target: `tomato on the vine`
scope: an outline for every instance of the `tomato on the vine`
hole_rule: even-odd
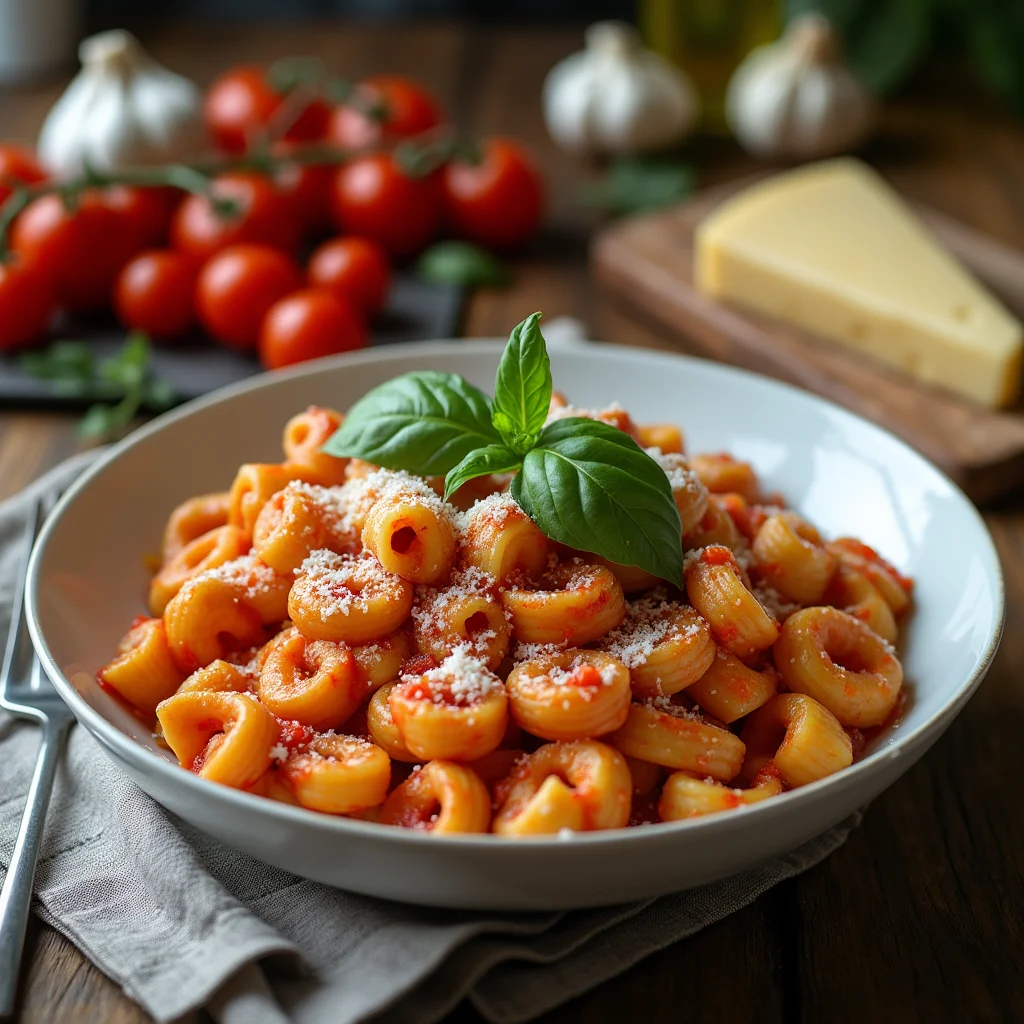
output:
[[[443,118],[443,111],[433,96],[415,81],[404,76],[381,74],[366,79],[356,88],[360,106],[340,105],[331,113],[326,136],[333,142],[345,148],[358,149],[373,147],[383,140],[393,140],[413,136],[429,130],[440,124]],[[378,120],[363,111],[378,106],[381,115]]]
[[[115,185],[107,188],[104,193],[107,204],[127,220],[130,230],[135,233],[137,250],[161,246],[166,243],[169,226],[175,210],[182,198],[182,191],[169,187],[138,187]]]
[[[281,194],[289,200],[303,230],[309,233],[322,233],[330,224],[330,198],[336,166],[324,164],[304,164],[296,162],[285,162],[278,165],[274,178],[274,182]],[[274,147],[275,156],[286,157],[295,146],[288,143],[281,143]]]
[[[442,174],[444,200],[449,223],[460,236],[486,247],[503,250],[513,249],[525,243],[535,234],[542,220],[544,204],[544,186],[542,177],[524,147],[510,139],[493,138],[483,143],[479,163],[454,160],[445,167]]]
[[[226,246],[245,243],[264,244],[288,252],[295,252],[299,241],[299,230],[288,199],[265,177],[249,172],[235,172],[221,175],[212,182],[211,191],[215,197],[232,200],[239,207],[233,216],[220,216],[207,196],[195,194],[187,196],[178,207],[172,220],[170,235],[173,246],[201,263]]]
[[[0,265],[0,350],[9,350],[22,347],[40,339],[46,332],[55,310],[55,299],[52,282],[44,267],[37,262],[26,262],[17,255]]]
[[[344,232],[366,237],[380,244],[390,253],[403,256],[414,254],[426,246],[436,234],[441,222],[441,202],[436,177],[413,178],[404,172],[391,154],[379,153],[357,158],[337,168],[333,183],[333,210],[336,223]]]
[[[328,289],[348,299],[368,316],[376,314],[384,306],[390,282],[390,270],[386,254],[380,246],[368,239],[355,236],[344,236],[329,240],[317,248],[310,257],[307,266],[307,277],[311,285]]]
[[[104,193],[98,190],[87,190],[79,198],[75,209],[67,210],[58,194],[49,194],[32,201],[16,219],[11,232],[11,248],[30,262],[38,262],[53,281],[58,304],[76,311],[93,310],[105,306],[109,301],[114,281],[120,270],[137,249],[137,236],[126,216],[110,205]]]
[[[320,288],[311,288],[296,292],[281,299],[271,307],[264,318],[260,334],[259,353],[262,364],[269,369],[277,369],[292,364],[364,347],[368,341],[366,327],[353,305],[337,294]]]
[[[201,324],[217,340],[231,347],[246,350],[255,349],[259,341],[261,325],[267,312],[279,299],[302,287],[301,271],[291,258],[276,249],[264,245],[242,244],[226,248],[209,260],[200,273],[196,288],[196,305]]]
[[[31,185],[44,180],[48,176],[29,147],[14,143],[1,143],[0,148],[0,203],[4,202],[15,188],[24,185]]]
[[[270,124],[285,100],[285,96],[272,87],[265,69],[257,65],[244,65],[227,70],[210,85],[204,100],[203,113],[208,132],[217,147],[229,153],[243,153],[260,131]],[[284,138],[293,141],[307,141],[322,138],[330,112],[322,100],[314,98],[284,131]]]
[[[189,258],[171,249],[155,249],[139,253],[127,263],[118,276],[114,290],[113,305],[118,318],[126,327],[145,331],[154,337],[164,339],[178,337],[193,324],[195,317],[194,299],[196,275],[195,266]]]

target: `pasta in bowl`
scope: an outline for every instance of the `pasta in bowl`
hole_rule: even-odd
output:
[[[377,895],[445,905],[533,908],[608,903],[700,884],[790,849],[845,817],[891,782],[936,738],[977,683],[994,651],[1001,618],[1001,580],[990,540],[966,500],[939,474],[894,438],[822,402],[761,378],[688,360],[608,348],[553,352],[555,380],[572,383],[572,398],[606,414],[657,461],[677,508],[684,571],[676,583],[550,539],[514,499],[507,474],[486,474],[442,499],[438,480],[331,456],[320,450],[346,408],[375,384],[424,362],[486,382],[501,352],[494,345],[461,343],[365,355],[242,388],[179,411],[130,438],[73,488],[45,529],[32,563],[29,592],[34,637],[50,674],[81,720],[144,788],[173,811],[239,848],[304,875]],[[607,870],[615,852],[644,859],[644,872]],[[151,578],[140,561],[163,535],[159,568]],[[966,557],[953,564],[941,547],[955,533]],[[143,595],[150,606],[116,648]],[[754,405],[787,410],[773,420],[750,412]],[[636,423],[621,410],[632,408],[658,424]],[[688,436],[667,425],[678,409]],[[857,499],[843,498],[843,476]]]

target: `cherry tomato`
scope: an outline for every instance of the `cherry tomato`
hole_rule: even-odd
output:
[[[242,244],[226,248],[208,261],[199,274],[196,291],[196,303],[200,322],[215,339],[231,347],[246,350],[255,349],[259,341],[261,324],[267,311],[282,297],[302,287],[301,272],[293,260],[276,249],[264,245]]]
[[[181,190],[168,187],[145,188],[116,185],[105,189],[106,204],[125,217],[136,238],[138,250],[166,245],[168,231],[173,214],[182,197]]]
[[[451,162],[443,170],[443,193],[449,222],[459,235],[486,247],[505,250],[520,246],[534,235],[542,219],[544,200],[543,180],[525,149],[513,140],[494,138],[483,143],[482,160],[476,164],[458,161]]]
[[[285,163],[280,165],[274,179],[275,186],[290,202],[303,230],[308,233],[322,233],[330,222],[330,203],[332,184],[336,168],[330,165],[306,165],[298,163]],[[275,147],[275,154],[287,156],[291,144],[284,143]]]
[[[240,208],[235,216],[225,218],[218,215],[207,197],[194,194],[187,196],[176,210],[171,225],[170,238],[174,247],[201,262],[227,246],[245,243],[264,244],[289,252],[295,252],[299,241],[299,230],[288,199],[279,192],[267,178],[251,173],[228,173],[216,178],[211,189],[215,196],[234,200]]]
[[[286,98],[274,90],[267,79],[265,70],[257,65],[246,65],[230,69],[215,80],[209,88],[204,99],[204,118],[208,133],[218,148],[229,153],[243,153],[260,131],[268,125]],[[330,111],[322,100],[314,99],[285,131],[284,137],[291,141],[313,140],[323,137]]]
[[[267,312],[260,332],[259,351],[261,363],[268,369],[275,369],[300,362],[364,347],[368,342],[366,328],[354,306],[338,295],[324,289],[312,288],[299,291],[280,299]]]
[[[28,147],[15,143],[1,143],[0,148],[0,205],[4,202],[16,187],[40,182],[46,178],[46,173],[36,159],[33,153]]]
[[[155,249],[138,254],[126,264],[118,276],[114,290],[114,308],[119,319],[126,327],[145,331],[154,337],[163,339],[178,337],[193,324],[195,317],[194,300],[196,273],[194,263],[187,257],[171,249]]]
[[[390,282],[390,270],[385,252],[380,246],[370,240],[354,236],[346,236],[329,240],[314,251],[307,265],[307,277],[311,285],[334,291],[348,299],[367,316],[375,315],[384,306]]]
[[[52,281],[40,263],[26,262],[16,256],[7,262],[0,264],[0,350],[8,350],[22,347],[40,339],[46,332],[56,307]]]
[[[81,195],[75,211],[67,211],[58,195],[47,195],[34,200],[17,218],[11,231],[11,247],[28,261],[38,262],[51,277],[59,304],[74,311],[95,310],[108,304],[115,277],[137,248],[137,238],[127,218],[108,204],[103,192],[91,189]]]
[[[440,225],[441,213],[440,197],[436,177],[413,179],[401,170],[391,155],[382,153],[360,157],[337,168],[333,184],[333,211],[336,222],[343,231],[371,239],[395,255],[411,255],[422,249],[433,239]]]
[[[356,149],[374,147],[384,140],[392,140],[420,134],[437,126],[443,119],[442,109],[435,99],[415,81],[400,75],[377,75],[366,79],[358,88],[360,107],[344,105],[335,108],[331,114],[327,132],[328,138],[339,146]],[[380,121],[370,117],[362,110],[372,105],[380,105],[384,116]]]

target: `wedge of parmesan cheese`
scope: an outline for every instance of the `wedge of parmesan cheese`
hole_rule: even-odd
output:
[[[1022,324],[939,244],[896,192],[869,167],[853,159],[836,159],[781,174],[749,188],[712,211],[698,226],[696,238],[696,283],[709,296],[761,311],[897,366],[924,382],[942,387],[992,407],[1014,402],[1020,388]]]

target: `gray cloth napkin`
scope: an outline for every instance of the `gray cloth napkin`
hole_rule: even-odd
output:
[[[339,891],[262,864],[197,832],[165,811],[118,771],[84,729],[75,728],[56,783],[36,885],[38,915],[63,934],[158,1021],[168,1021],[202,1005],[222,1024],[350,1024],[378,1014],[385,1021],[430,1024],[466,997],[492,1022],[525,1021],[620,973],[649,954],[690,935],[753,901],[770,887],[813,866],[842,844],[858,820],[853,818],[783,858],[733,878],[694,890],[630,905],[576,912],[507,914],[416,908]],[[36,755],[37,730],[0,715],[0,864],[8,865]],[[24,493],[0,506],[0,636],[6,636],[20,540],[29,503],[42,493],[56,493],[90,462],[80,457],[57,468]]]

